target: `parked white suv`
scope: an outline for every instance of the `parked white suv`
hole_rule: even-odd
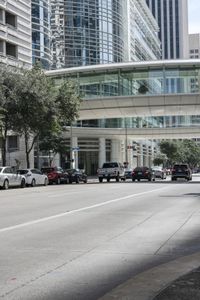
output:
[[[9,166],[4,166],[6,167],[0,167],[0,187],[4,188],[2,189],[7,189],[11,186],[18,186],[22,188],[24,188],[26,184],[26,180],[24,176],[17,173],[13,168]]]
[[[119,162],[105,162],[102,167],[103,168],[99,168],[97,172],[98,176],[99,182],[102,182],[104,178],[105,179],[106,179],[108,183],[111,180],[109,179],[114,179],[118,182],[120,179],[125,181],[125,170],[123,164]]]

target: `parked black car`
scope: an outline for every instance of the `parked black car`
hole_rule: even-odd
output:
[[[41,169],[42,173],[47,175],[49,183],[50,184],[57,183],[55,184],[65,183],[69,183],[69,178],[68,173],[64,171],[61,167],[54,167],[48,166],[50,167],[42,167]]]
[[[87,176],[84,170],[78,169],[67,169],[66,171],[68,174],[69,179],[69,183],[73,183],[74,182],[78,184],[80,182],[88,183],[87,182]]]
[[[187,180],[189,180],[187,181],[192,180],[192,172],[188,164],[183,163],[181,164],[175,164],[172,169],[171,180],[174,181],[178,179],[178,178],[182,178]]]
[[[137,167],[133,170],[132,175],[132,181],[138,180],[139,182],[142,178],[143,179],[150,181],[155,181],[155,178],[154,173],[150,168],[146,167]]]

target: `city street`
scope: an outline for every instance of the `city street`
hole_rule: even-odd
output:
[[[200,176],[195,175],[191,182],[182,181],[172,182],[168,179],[154,182],[134,182],[130,181],[122,182],[99,183],[90,179],[88,184],[56,185],[19,189],[0,190],[0,299],[11,300],[96,300],[130,278],[146,270],[179,257],[200,251]]]

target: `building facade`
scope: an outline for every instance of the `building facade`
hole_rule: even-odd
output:
[[[7,66],[15,68],[31,68],[32,64],[32,42],[31,35],[32,35],[31,28],[31,0],[0,0],[0,63]],[[19,165],[20,164],[23,168],[25,165],[25,146],[24,139],[19,137],[13,132],[9,132],[6,148],[7,148],[7,164],[13,166]],[[1,152],[0,154],[0,165],[1,163]],[[33,166],[33,157],[31,162]]]
[[[127,0],[127,13],[128,19],[127,17],[128,22],[127,26],[128,44],[129,45],[128,50],[128,61],[134,61],[155,60],[159,60],[161,57],[161,52],[160,41],[158,36],[159,28],[157,23],[146,4],[145,0]]]
[[[161,41],[162,49],[162,59],[171,59],[188,58],[188,0],[146,0],[146,2],[158,23],[159,29],[160,27],[159,37]]]
[[[189,58],[192,59],[199,59],[200,57],[200,33],[195,33],[197,34],[189,34]]]
[[[75,0],[51,0],[51,7],[52,48],[53,58],[53,64],[52,69],[56,69],[89,65],[105,64],[117,62],[149,60],[156,60],[161,58],[160,42],[158,36],[159,28],[145,1],[146,0],[109,0],[105,1]],[[144,164],[144,159],[148,165],[152,163],[142,155],[138,161],[134,160],[131,149],[131,147],[127,153],[126,149],[125,140],[111,140],[103,138],[91,140],[86,137],[81,139],[75,136],[72,142],[73,149],[78,145],[84,145],[78,153],[74,152],[76,167],[84,167],[89,174],[96,174],[96,170],[106,160],[117,160],[124,162],[128,159],[131,166],[139,164]],[[150,148],[150,152],[154,153],[155,142],[153,148],[148,145],[153,142],[145,141],[139,141],[139,149]],[[116,86],[116,82],[111,85],[104,85],[105,91],[115,94]],[[106,124],[107,120],[94,120],[89,124],[102,122]],[[119,126],[127,120],[121,118],[118,122]],[[130,147],[135,142],[129,138]],[[98,89],[98,87],[93,86],[92,89]],[[148,158],[153,156],[148,154]],[[88,123],[87,120],[83,125]],[[149,152],[145,150],[143,153]]]
[[[32,64],[32,57],[31,34],[31,0],[17,0],[0,0],[0,62],[1,62],[14,67],[25,67],[30,68]]]
[[[50,69],[51,64],[52,60],[51,53],[51,47],[50,14],[50,0],[32,0],[32,52],[32,56],[33,64],[38,63],[40,63],[42,68],[46,69]]]
[[[125,43],[124,39],[125,33],[125,16],[126,0],[114,0],[100,1],[96,0],[92,1],[88,0],[52,0],[51,3],[52,16],[51,14],[52,34],[53,64],[53,68],[81,66],[86,65],[120,62],[125,60]]]

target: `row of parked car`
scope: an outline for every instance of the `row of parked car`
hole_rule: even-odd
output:
[[[40,170],[35,168],[14,170],[14,168],[8,166],[4,167],[0,167],[0,188],[7,189],[12,186],[20,186],[22,189],[26,186],[31,186],[33,187],[37,185],[42,185],[47,186],[45,185],[56,183],[56,184],[65,183],[71,183],[75,182],[77,183],[81,182],[87,183],[87,176],[83,170],[75,169],[69,169],[65,171],[59,167],[45,167]]]
[[[127,174],[125,173],[125,177],[128,178],[128,175],[133,181],[137,180],[140,181],[141,179],[145,179],[149,181],[155,181],[156,178],[165,179],[166,179],[167,175],[168,175],[167,170],[159,166],[156,166],[151,168],[145,167],[138,167],[134,169],[134,170]],[[173,181],[175,181],[180,178],[180,179],[184,179],[188,181],[192,180],[192,172],[188,164],[175,164],[172,168],[170,173],[172,182]]]

